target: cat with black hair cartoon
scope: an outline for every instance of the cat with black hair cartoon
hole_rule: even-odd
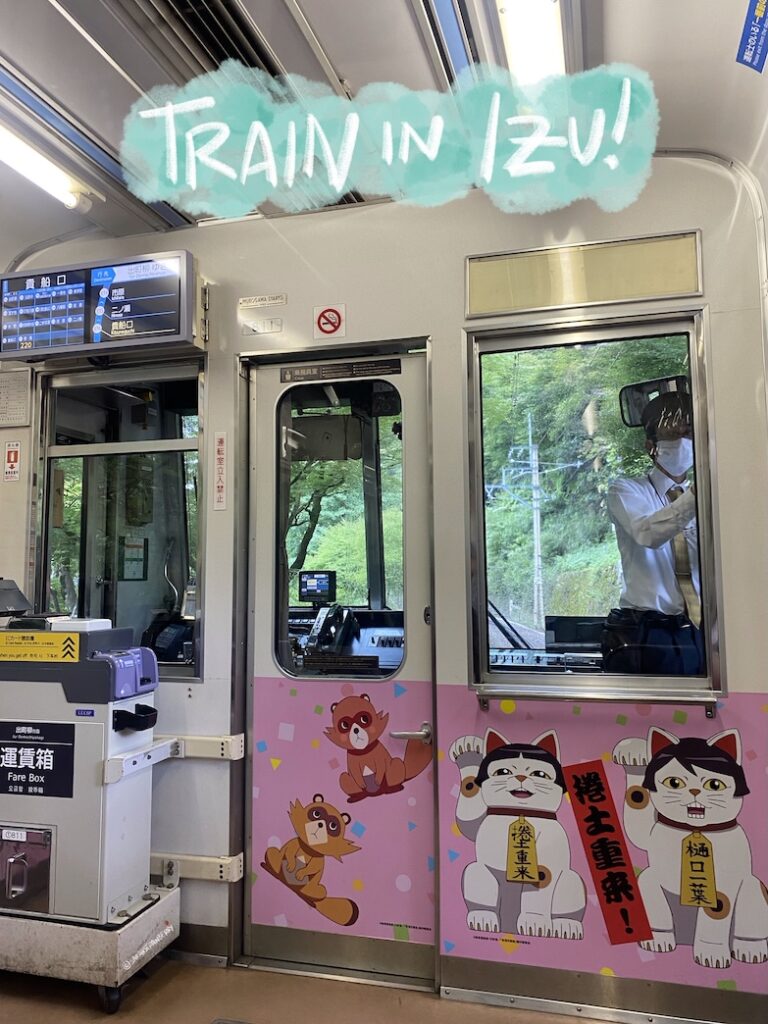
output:
[[[476,736],[463,736],[453,743],[448,754],[460,770],[461,786],[456,809],[456,824],[465,837],[475,842],[476,860],[465,868],[462,884],[469,928],[476,931],[503,932],[563,939],[582,939],[582,920],[586,904],[585,886],[579,874],[572,869],[568,836],[556,816],[566,791],[556,734],[550,730],[528,744],[510,742],[489,728],[484,740]]]
[[[737,730],[724,731],[706,740],[699,737],[680,738],[653,726],[646,737],[621,740],[613,750],[613,760],[625,768],[627,785],[624,816],[625,829],[632,844],[648,853],[648,865],[637,879],[653,935],[642,947],[657,953],[670,952],[680,944],[692,945],[695,962],[710,968],[727,968],[733,959],[747,963],[764,963],[768,958],[768,891],[753,873],[749,840],[737,819],[749,791],[742,765],[740,736]]]

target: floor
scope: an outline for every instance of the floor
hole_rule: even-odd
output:
[[[431,994],[235,968],[228,970],[196,966],[170,961],[157,961],[148,977],[137,979],[128,985],[116,1020],[128,1024],[211,1024],[215,1021],[251,1024],[362,1024],[542,1024],[569,1024],[574,1018],[463,1004],[439,999]],[[79,984],[0,972],[0,1020],[5,1024],[81,1024],[105,1021],[93,988]]]

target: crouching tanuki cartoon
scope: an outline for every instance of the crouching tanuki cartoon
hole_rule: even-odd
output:
[[[475,736],[460,737],[452,745],[448,754],[460,771],[461,787],[456,810],[456,822],[463,835],[476,843],[476,860],[465,868],[462,882],[469,929],[568,939],[583,938],[582,920],[586,904],[585,887],[580,875],[571,868],[568,836],[556,816],[566,790],[555,732],[547,732],[529,744],[511,742],[489,729],[484,740]]]
[[[640,943],[645,949],[658,953],[671,952],[678,944],[693,945],[694,960],[705,967],[728,968],[732,958],[749,964],[768,961],[768,892],[753,874],[749,841],[737,819],[749,790],[741,763],[741,743],[738,731],[730,730],[706,739],[698,737],[679,738],[653,726],[646,739],[628,738],[615,745],[612,759],[625,768],[627,779],[624,818],[626,832],[632,844],[647,852],[648,865],[639,876],[639,887],[653,934],[651,940]]]
[[[265,870],[322,915],[336,924],[347,927],[355,924],[359,916],[359,908],[355,902],[344,897],[329,897],[325,886],[321,884],[326,860],[330,858],[340,861],[349,854],[359,851],[360,847],[345,838],[345,831],[351,820],[348,814],[340,812],[332,805],[324,801],[322,794],[315,794],[311,803],[304,805],[297,799],[290,804],[289,818],[297,835],[280,848],[272,846],[266,849],[262,866]]]

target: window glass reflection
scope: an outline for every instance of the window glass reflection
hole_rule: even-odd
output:
[[[388,381],[358,380],[296,386],[285,393],[278,409],[279,444],[277,653],[280,665],[291,674],[387,675],[400,667],[404,653],[403,602],[402,425],[400,396]]]
[[[59,445],[70,444],[89,444],[188,438],[196,437],[198,432],[198,378],[194,378],[136,384],[115,384],[56,389],[52,393],[52,443]]]
[[[706,671],[701,634],[701,599],[687,334],[481,354],[481,379],[488,658],[490,671],[572,671],[664,675],[703,675]]]
[[[51,459],[47,548],[48,554],[48,609],[78,616],[109,618],[115,626],[132,628],[134,643],[152,647],[161,663],[193,664],[195,657],[196,608],[195,604],[198,531],[198,454],[189,451],[144,453]]]

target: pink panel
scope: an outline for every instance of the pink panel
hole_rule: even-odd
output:
[[[488,713],[481,712],[475,697],[459,686],[438,687],[441,902],[441,949],[444,954],[517,965],[529,965],[768,994],[768,897],[764,883],[768,878],[768,697],[764,694],[735,694],[722,701],[715,720],[705,719],[703,709],[666,706],[514,701],[493,702]],[[629,842],[631,880],[649,866],[649,845],[654,866],[677,893],[668,896],[678,945],[670,951],[643,949],[636,942],[612,946],[603,920],[568,796],[556,806],[556,818],[535,816],[535,805],[546,805],[547,794],[529,796],[530,818],[539,831],[539,860],[548,859],[569,871],[571,906],[565,908],[559,930],[564,937],[543,937],[514,904],[501,923],[514,926],[505,932],[471,930],[462,877],[472,863],[470,893],[483,895],[483,863],[493,860],[493,837],[471,841],[458,827],[456,813],[461,790],[462,751],[473,742],[454,745],[459,738],[475,736],[485,752],[485,733],[489,727],[510,743],[527,744],[553,730],[542,745],[557,752],[563,766],[602,759],[616,806],[637,843]],[[710,746],[717,756],[723,751],[741,761],[750,794],[738,797],[737,780],[726,773],[727,787],[685,796],[683,809],[674,803],[685,786],[672,777],[697,790],[718,770],[696,768],[692,776],[673,761],[656,774],[657,791],[632,790],[627,804],[627,776],[620,760],[647,753],[650,727],[663,729],[668,737],[655,732],[651,746],[655,752],[676,740],[693,737],[709,742],[725,731],[727,735]],[[698,907],[681,907],[679,898],[683,842],[700,827],[714,857],[717,889],[730,891],[733,904],[707,914]],[[655,831],[656,839],[646,841],[641,820],[655,824],[658,804],[672,821],[683,815],[683,823]],[[471,782],[470,754],[464,756],[464,793],[474,801],[484,801],[487,791]],[[659,887],[638,882],[635,891],[652,917]],[[486,819],[499,830],[496,845],[507,844],[508,822],[516,820],[510,815]],[[696,963],[694,932],[711,940],[708,953],[700,940],[697,951],[711,966]],[[756,962],[742,962],[730,955],[722,956],[724,928],[725,945]],[[545,829],[564,840],[560,847],[542,839]],[[504,878],[502,866],[500,889],[515,898]],[[493,922],[482,914],[472,919],[475,925]],[[660,932],[658,945],[672,945]],[[579,913],[579,895],[585,908]]]
[[[424,943],[434,942],[434,822],[433,769],[415,747],[405,756],[406,743],[389,738],[389,730],[415,730],[431,718],[431,683],[406,681],[361,683],[257,678],[253,739],[253,840],[252,923]],[[390,715],[379,740],[394,761],[388,768],[389,783],[377,788],[374,776],[367,786],[377,794],[349,800],[359,787],[346,779],[344,792],[340,778],[348,771],[348,751],[325,735],[328,729],[350,746],[349,731],[343,734],[330,709],[335,702],[350,722],[367,714],[377,723],[379,712]],[[322,851],[322,880],[299,874],[318,851]],[[347,813],[351,817],[328,842],[313,846],[306,835],[327,837]],[[262,866],[269,848],[272,852],[267,859],[284,879],[286,869],[294,880],[291,888]],[[360,778],[371,757],[357,758]],[[289,820],[289,809],[294,800],[300,803]],[[373,724],[366,726],[371,737],[380,728]],[[299,849],[294,820],[304,842]],[[296,853],[304,862],[286,863]],[[406,776],[418,773],[400,783],[404,763]],[[325,898],[318,898],[318,885],[325,889]],[[321,861],[309,863],[310,875]],[[381,748],[369,743],[376,758]],[[331,850],[342,854],[340,859],[326,854]],[[322,804],[313,802],[316,795],[324,797]]]

